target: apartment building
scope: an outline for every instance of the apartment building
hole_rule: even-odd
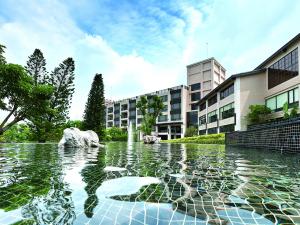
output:
[[[161,115],[157,118],[157,122],[154,131],[163,139],[171,139],[183,137],[186,129],[189,126],[198,126],[198,103],[200,99],[225,80],[225,76],[226,70],[214,58],[210,58],[187,66],[187,85],[182,85],[161,90],[126,99],[111,102],[106,105],[106,127],[119,127],[127,130],[129,123],[134,124],[138,127],[141,125],[142,119],[142,115],[136,107],[136,104],[139,100],[141,96],[145,96],[149,99],[154,95],[160,96],[163,100],[165,107]]]
[[[199,134],[208,134],[232,131],[247,130],[247,119],[246,117],[249,112],[249,106],[255,104],[264,104],[270,108],[272,112],[269,119],[274,119],[283,117],[283,105],[287,102],[290,108],[295,107],[299,108],[299,93],[300,89],[299,62],[299,57],[298,50],[300,46],[300,33],[283,46],[253,70],[248,72],[236,74],[231,76],[201,99],[199,102]]]

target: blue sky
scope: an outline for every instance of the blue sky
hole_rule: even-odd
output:
[[[53,0],[38,1],[22,0],[0,1],[0,42],[8,47],[6,55],[9,62],[25,65],[28,57],[36,48],[41,48],[46,58],[49,72],[64,59],[68,57],[74,57],[76,64],[75,92],[71,112],[71,119],[77,119],[81,118],[88,93],[95,73],[102,73],[104,77],[106,98],[115,100],[186,83],[186,65],[213,56],[227,69],[227,78],[230,74],[251,70],[271,54],[299,32],[300,10],[300,0],[274,0],[270,1],[254,0],[219,0],[215,1],[183,0],[158,1],[152,0],[67,0],[63,1]]]

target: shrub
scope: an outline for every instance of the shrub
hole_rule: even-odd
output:
[[[106,129],[105,134],[105,139],[103,140],[108,141],[127,141],[128,137],[128,135],[126,131],[120,128],[116,127],[114,127]]]
[[[198,133],[198,132],[197,128],[193,127],[188,127],[185,132],[185,137],[192,137],[197,135]]]
[[[190,143],[207,144],[225,144],[225,134],[221,133],[219,134],[214,134],[204,135],[189,137],[182,138],[163,141],[161,142],[172,143]]]
[[[271,109],[267,107],[264,105],[250,105],[249,107],[250,111],[247,116],[247,119],[250,124],[256,124],[260,123],[265,122],[266,118],[267,115],[271,113]]]

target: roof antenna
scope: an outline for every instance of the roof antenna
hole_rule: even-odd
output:
[[[207,59],[208,57],[208,42],[206,42],[206,49]]]

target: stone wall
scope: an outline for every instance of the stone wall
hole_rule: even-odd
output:
[[[256,128],[252,127],[249,131],[238,131],[225,134],[225,141],[226,145],[231,146],[243,147],[256,148],[261,148],[271,150],[275,150],[279,151],[283,153],[300,153],[300,118],[296,118],[298,119],[288,120],[284,122],[278,123],[265,124],[264,126],[259,126]]]

